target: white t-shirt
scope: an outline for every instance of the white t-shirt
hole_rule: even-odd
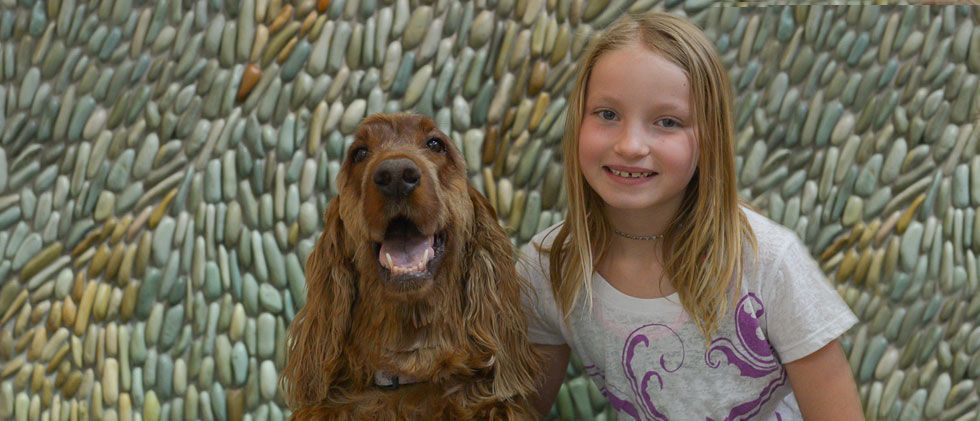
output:
[[[593,303],[591,310],[581,298],[564,325],[548,280],[548,253],[540,253],[531,243],[524,245],[518,271],[529,280],[535,293],[525,295],[531,342],[541,344],[567,344],[581,359],[585,370],[622,419],[658,420],[753,419],[789,420],[802,418],[783,365],[812,353],[838,337],[856,323],[856,317],[832,287],[796,234],[750,210],[744,209],[758,242],[757,260],[748,249],[739,298],[731,303],[709,345],[683,308],[677,294],[655,299],[634,298],[617,290],[598,274],[592,277]],[[549,247],[558,230],[554,226],[533,237],[532,243]]]

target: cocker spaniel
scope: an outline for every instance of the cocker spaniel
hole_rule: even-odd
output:
[[[464,160],[452,141],[428,118],[412,114],[370,115],[361,124],[337,178],[340,194],[330,202],[324,216],[324,230],[307,263],[307,302],[290,325],[287,362],[281,382],[295,419],[524,419],[536,416],[529,399],[534,390],[539,360],[526,338],[526,318],[519,305],[522,283],[515,270],[512,244],[498,224],[494,211],[480,193],[468,185]]]

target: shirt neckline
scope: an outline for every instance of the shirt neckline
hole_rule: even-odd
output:
[[[648,313],[654,311],[664,311],[682,309],[678,292],[674,292],[664,297],[652,298],[640,298],[629,295],[619,290],[612,285],[599,273],[595,272],[593,276],[593,291],[595,296],[614,307],[636,313]]]

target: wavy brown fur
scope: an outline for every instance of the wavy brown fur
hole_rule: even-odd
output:
[[[494,211],[480,194],[467,184],[464,161],[451,140],[426,117],[405,114],[371,116],[364,120],[349,151],[367,146],[368,157],[356,164],[349,155],[337,177],[341,194],[330,203],[324,217],[324,231],[307,263],[307,302],[290,325],[287,362],[281,381],[295,419],[523,419],[534,417],[528,399],[535,389],[538,358],[526,339],[526,319],[520,307],[521,281],[514,268],[512,244],[498,224]],[[375,245],[383,238],[387,222],[395,214],[406,215],[426,234],[445,232],[444,256],[432,280],[418,285],[395,285],[382,279]],[[371,175],[379,162],[394,157],[409,158],[419,167],[422,180],[403,205],[389,203],[372,182]],[[420,383],[391,390],[379,389],[373,382],[373,375],[380,370],[421,379]],[[426,148],[426,142],[433,137],[443,141],[447,150],[440,154]]]

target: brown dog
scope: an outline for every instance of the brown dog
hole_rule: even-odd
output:
[[[307,302],[290,326],[287,364],[281,381],[296,419],[521,419],[535,416],[528,400],[534,389],[539,360],[526,339],[526,319],[520,307],[521,282],[515,270],[512,245],[496,220],[495,212],[479,192],[468,185],[464,161],[451,140],[428,118],[416,115],[374,115],[364,119],[338,176],[339,195],[331,201],[325,214],[323,234],[307,262]]]

